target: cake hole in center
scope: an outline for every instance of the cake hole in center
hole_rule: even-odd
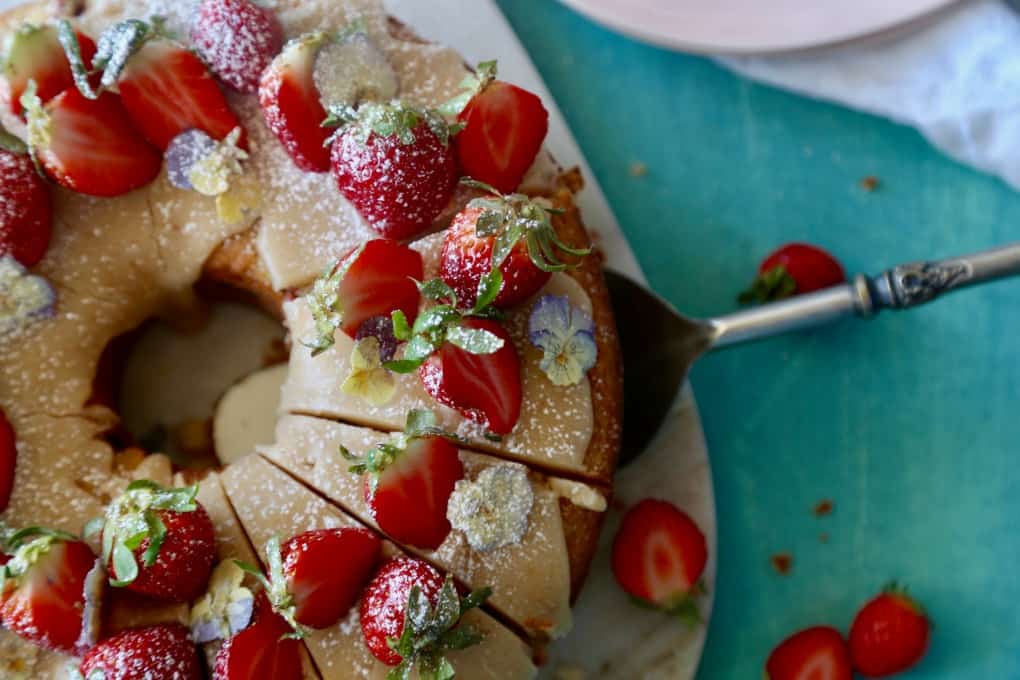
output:
[[[149,453],[165,453],[179,470],[198,470],[217,467],[251,451],[256,444],[271,444],[280,387],[286,371],[287,350],[284,341],[284,330],[280,322],[252,306],[235,302],[209,302],[208,315],[196,329],[183,330],[160,320],[152,320],[123,341],[124,349],[111,345],[112,361],[118,369],[111,381],[118,388],[108,397],[121,417],[120,447],[137,446]]]

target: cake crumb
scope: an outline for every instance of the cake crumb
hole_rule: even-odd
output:
[[[863,190],[868,192],[872,192],[879,188],[880,184],[879,178],[873,175],[868,175],[860,180],[860,185]]]
[[[833,511],[834,507],[834,503],[828,499],[822,499],[814,506],[813,514],[817,517],[829,516]]]
[[[629,167],[629,174],[633,177],[638,178],[645,177],[648,173],[648,167],[645,163],[638,161],[633,161]]]
[[[777,573],[784,576],[788,575],[792,569],[793,561],[792,555],[786,552],[773,554],[770,558],[770,562]]]

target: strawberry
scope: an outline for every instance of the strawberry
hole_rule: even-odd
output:
[[[82,678],[100,677],[104,680],[135,680],[139,678],[148,678],[154,680],[200,680],[202,674],[196,647],[190,638],[189,630],[177,622],[124,630],[97,644],[84,655],[79,668]]]
[[[615,536],[612,551],[612,568],[617,581],[623,590],[641,602],[687,620],[700,618],[693,597],[701,591],[700,581],[707,559],[707,546],[703,533],[688,515],[668,502],[654,499],[645,499],[628,510]]]
[[[447,517],[448,501],[457,481],[463,478],[464,471],[457,448],[448,439],[451,435],[441,432],[436,426],[435,415],[428,411],[416,410],[409,413],[405,431],[389,442],[370,449],[363,458],[356,458],[344,449],[342,453],[353,463],[349,471],[364,475],[364,496],[373,517],[384,532],[396,541],[425,549],[436,550],[452,529]]]
[[[199,129],[220,141],[234,129],[240,127],[240,123],[208,69],[192,52],[170,40],[157,38],[146,42],[129,59],[119,78],[118,86],[124,106],[135,125],[152,145],[164,151],[176,136],[188,129]]]
[[[739,301],[743,304],[754,302],[766,302],[806,293],[839,284],[846,280],[846,275],[842,266],[831,254],[816,246],[804,243],[789,243],[777,249],[762,261],[759,267],[759,274],[749,289],[740,295]]]
[[[520,416],[522,393],[519,356],[508,333],[497,321],[472,317],[463,320],[461,328],[483,330],[502,341],[501,347],[492,353],[473,353],[451,342],[446,342],[419,367],[419,377],[426,391],[439,403],[455,409],[470,419],[485,426],[494,435],[505,435],[512,431]]]
[[[408,239],[428,229],[451,199],[457,184],[456,164],[449,144],[450,130],[437,112],[416,109],[400,103],[390,104],[364,103],[355,112],[346,108],[340,117],[346,122],[332,142],[331,158],[333,173],[341,192],[376,231],[389,238]]]
[[[327,141],[331,133],[322,124],[327,116],[314,80],[315,59],[329,34],[314,31],[289,42],[262,74],[258,92],[260,104],[267,127],[275,134],[299,169],[311,172],[327,172],[330,167],[330,153]]]
[[[302,680],[303,676],[300,641],[290,636],[293,631],[289,624],[273,610],[264,592],[257,597],[254,620],[250,626],[232,637],[222,646],[217,654],[212,676],[214,680],[262,680],[269,677],[275,680]]]
[[[360,621],[365,644],[376,658],[390,666],[399,666],[393,677],[404,677],[418,663],[422,668],[435,669],[435,674],[427,677],[454,677],[453,668],[443,655],[446,650],[466,648],[481,641],[481,637],[469,627],[456,627],[465,612],[482,604],[492,592],[488,588],[475,591],[463,599],[459,596],[450,577],[443,578],[434,567],[418,559],[404,557],[393,559],[385,563],[365,590],[360,606]]]
[[[765,672],[765,680],[853,680],[849,654],[845,643],[839,631],[829,627],[815,627],[801,631],[786,639],[773,650],[766,663]]]
[[[25,24],[18,28],[8,41],[6,51],[0,63],[0,96],[14,115],[22,115],[21,95],[27,90],[30,79],[35,82],[37,95],[44,104],[74,84],[71,68],[67,57],[59,40],[56,26],[51,24],[40,26]],[[75,32],[80,48],[81,58],[88,67],[96,51],[96,45],[92,39],[79,32]]]
[[[560,262],[556,249],[573,256],[589,255],[590,250],[571,247],[561,241],[552,225],[549,212],[541,202],[520,194],[504,196],[493,187],[473,180],[463,180],[465,184],[488,193],[486,197],[472,200],[465,209],[456,215],[444,238],[440,269],[441,278],[456,292],[461,304],[507,308],[522,303],[541,289],[548,281],[552,272],[565,270],[571,266]]]
[[[212,570],[215,553],[215,537],[212,523],[204,508],[195,499],[199,486],[171,489],[164,488],[149,480],[138,480],[130,484],[125,491],[108,506],[104,516],[93,520],[86,525],[86,534],[101,533],[104,559],[112,585],[165,601],[185,602],[195,599],[205,591]]]
[[[318,279],[307,297],[318,330],[317,338],[309,343],[315,352],[321,352],[334,344],[334,332],[338,327],[350,337],[355,338],[365,321],[377,316],[388,317],[397,309],[410,321],[416,319],[421,298],[416,282],[423,278],[423,261],[420,253],[395,241],[384,239],[375,239],[348,253],[334,268]]]
[[[5,511],[9,503],[14,484],[16,469],[17,453],[15,432],[4,411],[0,407],[0,512]]]
[[[867,677],[882,677],[902,672],[916,665],[924,655],[929,645],[931,623],[921,605],[908,594],[906,590],[891,583],[880,594],[863,606],[854,619],[849,636],[850,657],[857,672]]]
[[[53,99],[43,109],[36,97],[28,97],[29,139],[33,154],[49,177],[66,188],[85,194],[108,197],[123,194],[148,184],[160,173],[162,163],[159,153],[135,130],[119,96],[107,91],[94,100],[88,98],[76,89],[69,88]]]
[[[8,541],[6,549],[13,555],[0,572],[0,622],[6,628],[26,639],[48,649],[69,653],[74,652],[83,633],[86,578],[91,570],[96,567],[97,559],[89,546],[68,534],[44,529],[32,528],[15,533]]]
[[[450,113],[462,106],[456,118],[464,127],[454,143],[459,165],[467,175],[493,186],[506,194],[518,187],[537,156],[548,132],[548,113],[538,96],[517,86],[496,79],[496,61],[479,64],[476,77],[468,81],[470,91],[451,101],[452,110],[443,110]],[[471,96],[464,106],[463,101],[465,96]]]
[[[14,434],[14,430],[2,409],[0,409],[0,513],[7,510],[7,506],[10,502],[10,495],[14,488],[14,474],[17,468],[17,440]]]
[[[9,254],[26,267],[34,266],[44,255],[49,245],[52,231],[52,208],[49,188],[38,174],[31,159],[21,141],[0,127],[0,257]]]
[[[255,94],[258,90],[260,76],[280,50],[283,42],[283,32],[278,19],[272,11],[245,0],[204,0],[199,7],[191,31],[191,40],[200,56],[227,85],[242,93]]]
[[[269,578],[264,577],[258,569],[244,564],[242,568],[255,575],[262,582],[274,610],[286,620],[295,631],[302,632],[302,625],[321,630],[335,624],[346,615],[357,601],[379,558],[381,543],[375,533],[362,529],[343,528],[314,530],[296,535],[281,546],[277,538],[271,539],[266,547],[270,572]]]

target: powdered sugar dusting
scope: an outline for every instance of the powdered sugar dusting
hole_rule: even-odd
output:
[[[465,583],[491,586],[494,591],[489,603],[526,627],[544,634],[559,634],[568,630],[570,585],[569,566],[557,495],[550,491],[542,477],[532,473],[524,478],[530,482],[533,499],[524,532],[517,543],[484,553],[473,549],[460,531],[452,531],[438,550],[407,549],[448,570]],[[347,471],[348,464],[335,453],[341,444],[357,455],[361,455],[388,436],[377,431],[304,416],[284,415],[277,424],[277,444],[262,451],[266,456],[367,524],[377,527],[364,499],[361,477]],[[524,472],[523,466],[504,463],[488,456],[461,450],[460,454],[467,480],[475,479],[487,469],[507,465]]]

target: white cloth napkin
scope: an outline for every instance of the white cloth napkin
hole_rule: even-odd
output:
[[[1020,190],[1020,18],[1000,0],[977,0],[959,7],[921,30],[881,42],[873,41],[802,54],[771,57],[737,57],[721,59],[721,63],[747,77],[809,96],[836,102],[916,127],[930,142],[953,158],[1000,177]]]

